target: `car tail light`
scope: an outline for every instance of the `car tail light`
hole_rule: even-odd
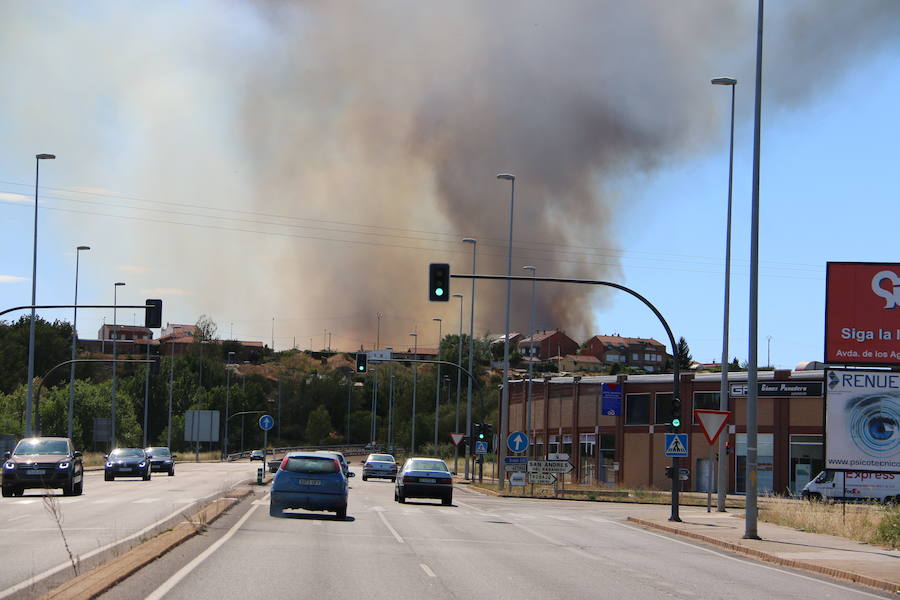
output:
[[[337,459],[333,459],[334,467],[334,472],[342,472],[343,470],[339,460]]]
[[[417,478],[412,476],[404,476],[403,478],[403,482],[406,483],[415,483],[417,480]]]
[[[288,456],[285,456],[281,462],[279,468],[281,470],[286,470],[287,465],[288,461]]]
[[[452,479],[450,478],[438,478],[437,481],[438,484],[450,484],[452,483]]]

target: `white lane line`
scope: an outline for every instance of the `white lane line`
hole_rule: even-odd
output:
[[[126,543],[141,536],[159,526],[167,521],[176,517],[183,513],[183,509],[179,509],[169,515],[126,537],[109,543],[86,553],[78,556],[79,560],[85,560],[92,557],[120,544]],[[31,587],[41,580],[71,567],[71,563],[67,561],[58,565],[15,585],[4,590],[0,590],[0,600],[10,596],[24,589]],[[219,494],[216,492],[205,497],[200,500],[206,500]]]
[[[420,562],[420,566],[426,574],[427,575],[432,578],[436,577],[435,573],[425,564],[421,563]]]
[[[513,525],[533,535],[546,541],[555,546],[561,547],[580,556],[595,560],[599,560],[599,557],[573,546],[567,545],[542,534],[526,526],[514,522]]]
[[[257,509],[259,504],[254,503],[244,516],[221,538],[177,572],[152,593],[144,600],[158,600],[162,598],[178,584],[183,579],[234,535],[238,529],[242,526]]]
[[[697,544],[694,544],[649,531],[639,526],[629,525],[613,521],[609,522],[632,531],[637,531],[676,543],[719,556],[726,559],[735,561],[760,568],[790,575],[850,592],[874,598],[884,599],[885,595],[877,595],[820,579],[804,575],[788,570],[769,566],[755,562],[752,558],[741,559]]]
[[[20,500],[12,502],[15,504],[22,505],[32,504],[38,502],[37,500]]]
[[[404,540],[390,524],[385,517],[383,512],[376,512],[384,524],[389,530],[393,535],[398,542],[399,543],[404,543]]]
[[[474,506],[464,502],[457,500],[456,499],[456,504],[474,511],[484,514],[485,511],[482,510]]]
[[[147,498],[143,499],[132,501],[133,504],[147,504],[156,503],[161,499],[155,498]]]
[[[26,518],[28,518],[29,515],[21,515],[19,516],[10,518],[9,520],[8,518],[8,522],[10,522]]]

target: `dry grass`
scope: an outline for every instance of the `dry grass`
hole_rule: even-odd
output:
[[[104,452],[85,452],[83,456],[83,463],[85,467],[101,467],[105,465]],[[199,457],[201,462],[218,461],[222,458],[220,451],[207,451],[205,452],[200,452]],[[183,463],[186,462],[194,462],[196,455],[192,452],[177,452],[177,462]]]
[[[890,547],[900,547],[900,529],[897,508],[889,508],[874,504],[831,504],[820,502],[809,502],[793,500],[761,499],[759,506],[759,519],[809,532],[833,535],[868,543]]]

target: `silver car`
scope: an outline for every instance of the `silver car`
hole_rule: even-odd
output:
[[[390,479],[393,483],[396,479],[398,468],[397,462],[393,456],[389,454],[370,454],[367,458],[363,466],[362,480],[365,481],[369,478],[381,478]]]

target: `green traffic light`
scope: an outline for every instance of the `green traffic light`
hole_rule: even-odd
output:
[[[680,427],[681,422],[679,421],[681,420],[676,418],[672,420],[672,426],[678,428],[676,427]]]
[[[441,297],[439,296],[443,296],[444,293],[443,288],[438,287],[438,288],[435,289],[435,295]]]
[[[485,437],[483,433],[479,433],[478,437],[480,438],[478,439],[484,439],[484,437]]]

